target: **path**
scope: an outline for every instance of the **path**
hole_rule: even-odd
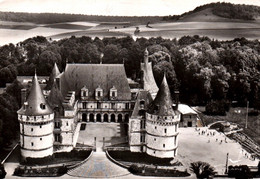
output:
[[[94,152],[90,158],[84,163],[77,167],[73,169],[68,172],[68,175],[75,177],[94,178],[109,178],[116,177],[125,176],[130,174],[128,170],[117,165],[112,162],[107,158],[105,153],[103,152]]]

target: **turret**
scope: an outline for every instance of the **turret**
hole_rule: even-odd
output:
[[[150,104],[146,113],[146,154],[160,158],[173,158],[177,155],[178,141],[178,127],[180,119],[180,114],[172,108],[172,104],[173,104],[169,87],[167,82],[165,75],[161,84],[158,92],[153,102]]]
[[[175,114],[172,107],[173,104],[170,91],[166,78],[166,77],[164,74],[163,80],[161,84],[158,92],[155,99],[154,100],[149,107],[148,113],[153,114],[161,116],[172,116]]]
[[[158,91],[158,88],[155,81],[152,68],[152,63],[148,61],[148,51],[149,50],[145,49],[144,54],[144,63],[141,63],[141,85],[143,89],[150,92],[153,98],[154,98]]]
[[[53,127],[54,115],[52,110],[46,101],[38,81],[36,73],[32,82],[32,86],[29,93],[28,97],[22,106],[17,112],[18,114],[18,118],[20,125],[20,138],[21,154],[23,159],[30,158],[41,158],[49,156],[53,154]]]
[[[54,66],[50,75],[49,80],[47,84],[45,89],[48,90],[50,90],[51,89],[55,79],[59,74],[60,76],[60,72],[56,63],[54,63]]]

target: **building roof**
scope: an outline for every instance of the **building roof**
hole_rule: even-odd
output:
[[[185,115],[186,114],[197,114],[191,107],[185,104],[178,104],[178,110],[180,113]]]
[[[50,90],[51,89],[55,79],[59,74],[60,76],[60,72],[56,63],[54,63],[54,66],[49,78],[49,80],[45,89],[48,90]]]
[[[51,91],[48,97],[48,101],[52,109],[53,109],[57,106],[61,106],[63,102],[64,99],[59,89],[58,88],[56,81],[54,79],[54,83],[53,83]]]
[[[172,116],[175,114],[173,109],[172,106],[173,104],[169,87],[167,83],[166,77],[164,74],[163,80],[161,84],[158,92],[154,100],[149,107],[148,112],[151,114],[153,114],[161,116]]]
[[[150,91],[152,93],[157,93],[158,91],[159,90],[154,78],[152,67],[152,63],[150,62],[146,63],[141,63],[141,69],[143,72],[143,76],[144,90]]]
[[[141,63],[141,69],[143,72],[143,83],[144,87],[143,85],[144,90],[146,90],[150,92],[152,94],[156,94],[158,91],[158,87],[155,81],[152,68],[152,63],[150,62],[148,62],[148,52],[146,48],[144,55],[145,53],[144,58],[144,63]]]
[[[25,103],[19,111],[18,109],[18,114],[21,114],[31,116],[36,116],[49,114],[53,113],[52,109],[50,107],[46,101],[46,100],[43,94],[40,86],[38,80],[36,73],[35,75],[32,82],[32,86],[30,90],[30,92],[27,99]]]
[[[153,100],[150,93],[148,91],[140,90],[137,96],[137,97],[134,108],[132,114],[131,118],[135,118],[141,115],[139,115],[139,110],[141,109],[140,102],[141,101],[143,100],[144,102],[144,108],[142,109],[147,110],[147,108],[152,101]]]
[[[103,94],[104,98],[102,99],[108,99],[109,95],[109,90],[114,86],[117,90],[117,100],[131,100],[131,94],[130,89],[125,72],[124,65],[122,64],[67,64],[65,71],[59,76],[60,80],[60,86],[63,97],[64,95],[65,97],[68,91],[75,91],[77,97],[81,89],[85,86],[88,90],[90,99],[94,99],[95,91],[99,86],[103,90]]]

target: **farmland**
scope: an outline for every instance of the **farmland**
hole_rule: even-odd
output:
[[[231,22],[166,22],[149,24],[149,28],[144,25],[139,25],[131,23],[101,22],[73,22],[50,24],[36,24],[32,23],[10,22],[6,22],[0,21],[0,45],[11,43],[17,43],[31,37],[39,35],[58,40],[62,38],[68,38],[72,36],[86,36],[103,38],[106,37],[112,37],[133,36],[136,27],[139,27],[140,33],[136,34],[136,38],[143,37],[147,38],[154,37],[158,37],[160,36],[168,39],[179,38],[185,35],[194,35],[207,36],[211,38],[222,40],[231,40],[238,37],[244,37],[252,40],[260,38],[259,29],[260,31],[260,21],[248,22],[236,22],[238,21]]]

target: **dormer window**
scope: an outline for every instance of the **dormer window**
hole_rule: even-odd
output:
[[[95,91],[95,96],[96,100],[100,100],[103,96],[103,91],[100,87],[99,85],[98,89],[97,87]]]
[[[46,109],[46,105],[42,103],[40,105],[41,110],[42,109]]]
[[[113,86],[110,90],[110,99],[112,99],[112,100],[117,98],[117,89]]]
[[[82,100],[86,100],[88,97],[88,90],[85,85],[81,90],[81,98]]]

